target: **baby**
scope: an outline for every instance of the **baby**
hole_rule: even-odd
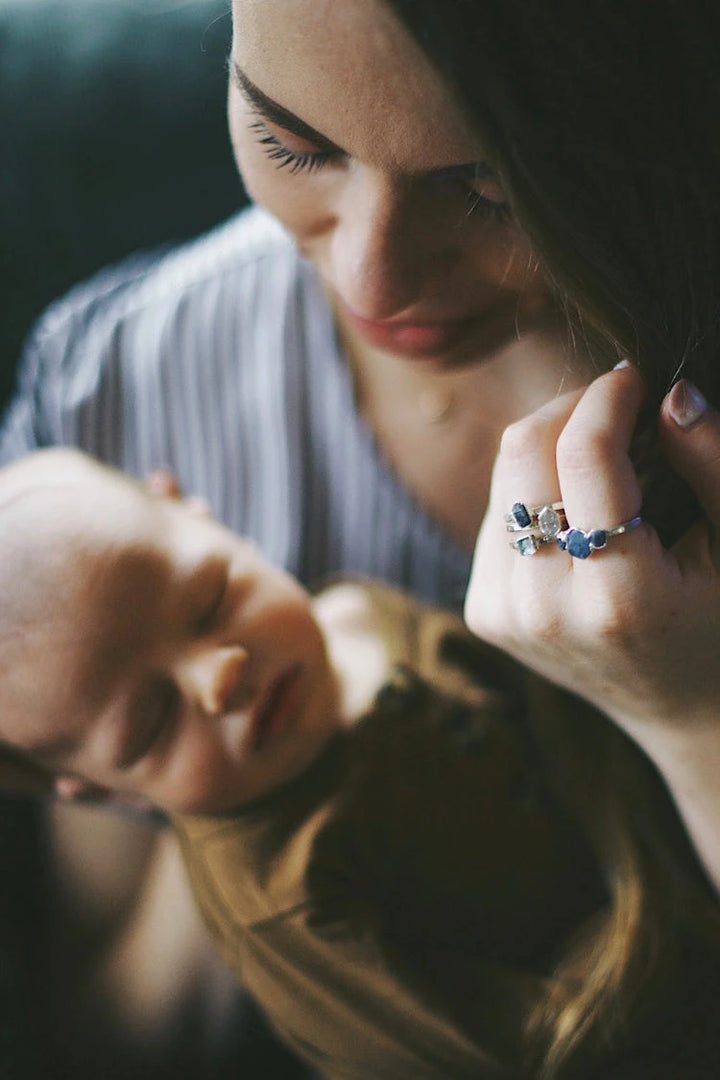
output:
[[[0,740],[6,752],[51,774],[58,793],[106,792],[165,811],[179,834],[196,897],[217,944],[288,1043],[330,1079],[441,1080],[490,1074],[522,1058],[526,1012],[544,993],[548,960],[564,936],[602,899],[602,888],[590,856],[553,796],[538,781],[538,765],[523,720],[523,693],[517,670],[469,636],[458,619],[421,605],[394,590],[363,583],[339,583],[313,599],[290,577],[190,503],[149,493],[137,483],[71,450],[50,450],[33,455],[0,472]]]

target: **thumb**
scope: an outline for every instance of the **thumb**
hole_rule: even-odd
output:
[[[671,466],[693,488],[708,519],[716,526],[720,525],[720,414],[710,406],[694,384],[684,379],[674,385],[662,403],[659,419],[659,429],[661,444]]]

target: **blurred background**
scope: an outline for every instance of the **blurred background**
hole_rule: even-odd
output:
[[[243,200],[225,129],[225,64],[230,42],[230,0],[0,0],[0,399],[7,400],[20,344],[34,318],[48,302],[96,269],[135,250],[191,236],[228,216]]]
[[[183,240],[226,218],[245,201],[232,160],[225,122],[225,64],[230,42],[230,0],[0,0],[0,406],[11,394],[22,342],[35,318],[51,300],[100,267],[140,249]],[[35,805],[25,799],[0,798],[0,1074],[4,1080],[56,1079],[57,1074],[43,1056],[43,1036],[38,1024],[33,956],[42,941],[45,860],[41,825]]]

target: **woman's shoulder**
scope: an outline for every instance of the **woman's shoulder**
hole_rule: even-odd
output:
[[[250,207],[197,239],[133,255],[93,275],[50,306],[38,321],[29,340],[30,351],[44,348],[66,357],[74,344],[100,333],[102,338],[115,337],[120,327],[133,325],[135,341],[143,331],[181,319],[185,328],[194,323],[199,334],[203,326],[212,327],[212,320],[206,317],[231,300],[233,315],[238,321],[262,319],[291,288],[296,288],[309,272],[290,237],[272,217],[260,208]]]

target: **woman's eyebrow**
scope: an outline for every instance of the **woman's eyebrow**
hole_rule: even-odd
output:
[[[342,154],[344,150],[302,120],[269,97],[252,82],[242,70],[234,59],[230,59],[229,64],[230,76],[237,89],[264,118],[291,133],[312,143],[324,152]],[[476,161],[429,170],[429,175],[451,179],[497,179],[496,170],[485,161]]]
[[[229,68],[232,81],[245,98],[268,120],[292,134],[312,143],[324,152],[335,153],[343,153],[342,149],[298,117],[270,98],[249,79],[234,60],[230,60]]]

